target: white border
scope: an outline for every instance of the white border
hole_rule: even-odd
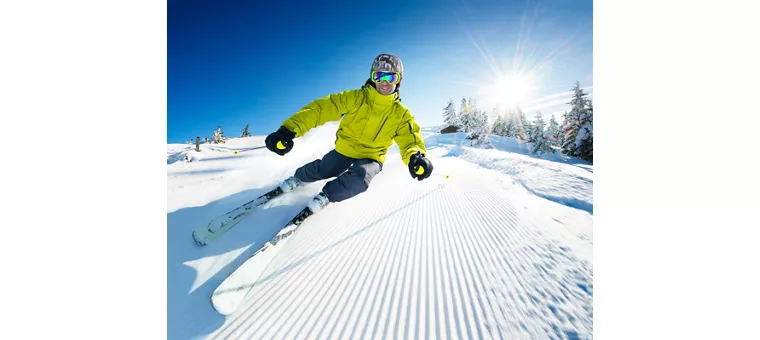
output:
[[[1,338],[154,339],[166,337],[166,95],[166,2],[153,1],[105,2],[101,1],[5,1],[0,9],[0,106],[3,146],[1,172],[3,200],[0,223],[4,238],[0,248],[4,274],[0,284],[4,293]]]

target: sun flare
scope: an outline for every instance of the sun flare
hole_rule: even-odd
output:
[[[496,78],[494,82],[481,89],[481,94],[484,95],[487,101],[495,103],[503,107],[508,107],[521,106],[531,99],[530,97],[533,91],[535,85],[531,76],[525,75],[501,75]]]

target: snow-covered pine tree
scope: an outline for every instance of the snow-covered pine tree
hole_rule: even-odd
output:
[[[228,138],[224,136],[221,125],[217,127],[219,128],[213,133],[212,140],[214,144],[218,144],[225,143]]]
[[[463,97],[462,99],[459,116],[459,124],[461,131],[466,132],[472,132],[472,130],[477,123],[472,110],[467,103],[466,99]]]
[[[506,132],[505,129],[505,122],[504,118],[500,115],[497,114],[495,120],[492,125],[491,132],[492,134],[500,136],[504,136]]]
[[[481,146],[488,147],[491,145],[489,137],[490,128],[486,112],[477,110],[473,110],[468,113],[470,116],[470,125],[469,127],[470,131],[468,134],[468,139],[471,139],[471,145],[476,146],[476,145]]]
[[[465,131],[469,133],[471,137],[477,134],[476,130],[480,127],[479,115],[477,111],[469,110],[464,113],[465,120],[464,118],[464,125]]]
[[[504,125],[504,136],[506,137],[510,137],[514,138],[516,134],[516,128],[515,122],[516,118],[513,109],[509,108],[506,113],[504,120],[505,120]]]
[[[508,110],[504,115],[502,119],[502,136],[507,137],[513,137],[514,135],[514,126],[512,122],[512,118],[511,114]]]
[[[584,97],[588,94],[583,92],[578,81],[577,80],[575,86],[570,90],[573,92],[571,101],[567,104],[571,104],[571,110],[565,114],[564,120],[562,128],[563,134],[562,138],[563,142],[561,146],[563,153],[573,156],[579,157],[581,144],[582,143],[576,144],[576,140],[581,128],[581,126],[589,120],[591,116],[587,108],[587,99]]]
[[[247,124],[242,132],[240,137],[242,138],[246,137],[250,137],[251,136],[248,130],[249,126],[249,124]]]
[[[546,130],[546,136],[548,141],[550,145],[559,146],[559,134],[561,130],[557,121],[556,120],[554,115],[552,115]]]
[[[446,126],[455,126],[459,127],[460,122],[452,100],[450,99],[443,111],[444,122]]]
[[[487,147],[491,145],[489,137],[489,133],[491,129],[489,122],[487,113],[484,111],[479,111],[478,116],[478,124],[477,129],[478,137],[476,140],[479,145]]]
[[[531,134],[530,138],[533,145],[532,153],[537,154],[549,153],[554,152],[550,145],[545,135],[544,127],[546,123],[545,122],[540,112],[538,112],[535,117],[532,125]]]
[[[516,107],[515,112],[514,127],[515,133],[515,137],[523,141],[530,142],[530,132],[531,124],[527,119],[524,113],[520,107]]]
[[[509,118],[505,116],[505,117],[502,118],[502,126],[501,128],[502,132],[501,136],[508,137],[513,137],[514,135],[513,126]]]
[[[524,112],[521,111],[521,119],[523,123],[523,130],[525,131],[527,135],[528,141],[530,141],[530,133],[533,129],[533,125],[531,121],[526,117]]]
[[[565,126],[567,122],[569,112],[565,111],[562,116],[563,121],[560,125],[559,130],[557,136],[557,145],[560,149],[562,153],[566,153],[565,152],[562,146],[566,144],[565,135]]]
[[[462,124],[466,132],[471,132],[476,133],[470,136],[474,136],[477,134],[476,130],[480,129],[482,124],[482,119],[480,109],[479,111],[477,107],[474,99],[469,96],[465,102],[463,97],[463,103],[466,103],[463,115],[465,118]]]
[[[497,108],[493,108],[491,113],[488,117],[489,125],[489,134],[494,134],[493,132],[493,128],[495,127],[497,119],[499,118],[499,114]]]
[[[588,100],[588,106],[586,112],[581,114],[579,119],[581,126],[575,140],[577,157],[588,161],[593,162],[593,108],[591,100]]]
[[[468,107],[470,111],[478,111],[478,110],[475,99],[468,97],[467,103],[467,107]]]

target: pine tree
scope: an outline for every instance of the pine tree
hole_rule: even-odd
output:
[[[528,142],[530,141],[530,135],[531,125],[526,118],[524,113],[521,108],[517,107],[516,110],[514,122],[515,138]]]
[[[491,129],[487,113],[484,111],[480,111],[478,125],[478,137],[477,141],[479,145],[487,146],[491,145],[489,137],[489,133]]]
[[[559,134],[561,130],[557,121],[556,120],[554,115],[552,115],[547,128],[546,133],[547,141],[550,143],[548,144],[556,146],[559,145]]]
[[[469,113],[471,117],[470,124],[470,132],[467,138],[472,140],[471,145],[479,145],[488,147],[491,145],[489,135],[490,128],[486,112],[482,111],[474,110]]]
[[[467,103],[466,99],[463,97],[461,103],[459,117],[459,125],[463,132],[471,132],[473,128],[476,123],[472,113],[471,109]]]
[[[565,153],[563,146],[566,144],[565,135],[565,125],[567,121],[568,117],[568,113],[569,112],[565,111],[562,116],[563,117],[563,121],[559,128],[559,130],[557,134],[557,145],[560,149],[562,153]]]
[[[563,133],[561,146],[563,153],[581,158],[583,144],[590,138],[588,134],[590,125],[587,125],[580,139],[577,138],[582,126],[592,121],[591,112],[587,109],[588,100],[584,97],[588,94],[583,92],[578,81],[576,81],[576,85],[570,90],[574,93],[569,103],[572,109],[564,115],[564,120],[562,128]]]
[[[527,119],[524,112],[520,111],[521,116],[521,120],[523,124],[523,131],[525,131],[527,141],[530,141],[530,132],[531,132],[533,128],[533,124]]]
[[[576,153],[579,158],[593,162],[593,106],[591,100],[588,100],[588,104],[586,112],[580,115],[580,122],[581,126],[575,140],[575,144],[577,147]]]
[[[497,114],[496,118],[493,124],[492,123],[491,133],[495,135],[502,136],[504,136],[506,132],[505,129],[505,121],[502,116]]]
[[[212,140],[214,144],[218,144],[225,143],[228,138],[224,136],[221,125],[219,126],[217,130],[213,132]]]
[[[444,122],[446,126],[455,126],[459,127],[460,121],[459,123],[459,118],[455,109],[454,106],[453,100],[450,99],[447,105],[443,110]]]
[[[479,124],[477,114],[478,113],[474,111],[466,110],[462,116],[462,118],[463,122],[462,122],[465,132],[471,133],[475,132],[475,130],[478,126]]]
[[[477,107],[476,102],[473,98],[469,97],[468,98],[467,103],[467,107],[468,107],[470,111],[479,111]]]
[[[251,136],[248,130],[249,126],[249,124],[247,124],[244,129],[240,137],[242,138],[246,137],[250,137]]]
[[[505,118],[504,129],[504,136],[513,138],[516,137],[516,123],[515,125],[516,118],[515,113],[513,109],[509,109],[506,114]]]
[[[544,128],[545,122],[540,112],[538,112],[535,117],[534,122],[532,126],[530,139],[533,144],[532,152],[535,154],[540,154],[550,152],[554,152],[546,138]]]

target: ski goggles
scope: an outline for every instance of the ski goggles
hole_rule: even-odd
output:
[[[395,72],[371,71],[371,78],[373,82],[378,83],[385,81],[388,83],[393,85],[399,83],[401,79],[400,74]]]

